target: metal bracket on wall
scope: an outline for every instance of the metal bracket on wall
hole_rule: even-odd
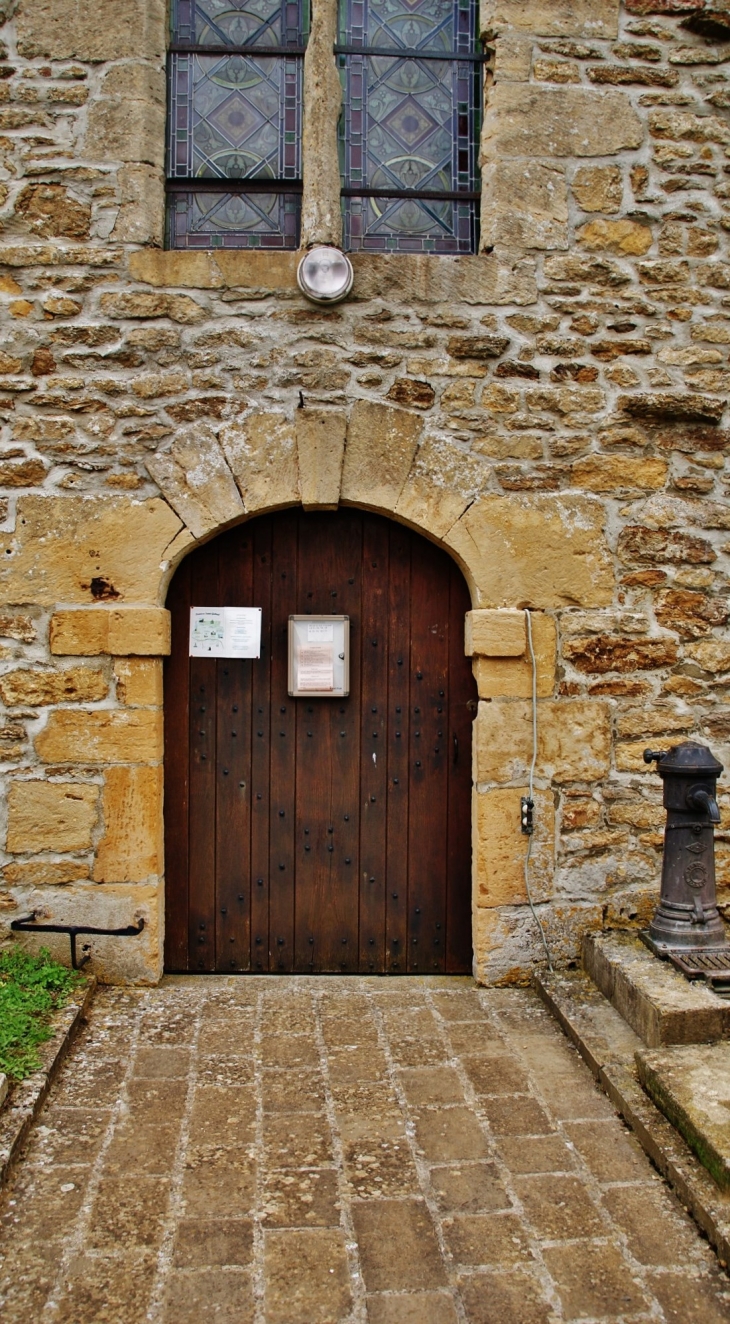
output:
[[[36,911],[29,915],[10,922],[10,927],[12,931],[29,932],[46,932],[65,933],[69,935],[72,969],[80,969],[90,958],[90,953],[86,953],[77,961],[76,939],[79,934],[111,936],[133,936],[141,933],[145,925],[144,919],[140,918],[138,924],[117,928],[101,928],[82,925],[47,924],[35,922]]]

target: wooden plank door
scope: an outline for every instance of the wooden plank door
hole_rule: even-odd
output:
[[[165,673],[166,963],[168,971],[392,973],[467,972],[471,966],[471,728],[477,690],[463,648],[464,615],[470,605],[465,581],[450,557],[418,535],[381,517],[353,510],[313,513],[292,510],[250,521],[191,554],[175,575],[168,599],[173,625],[173,642]],[[350,693],[346,699],[291,699],[287,693],[288,616],[307,613],[349,615],[351,638]],[[190,606],[261,605],[263,621],[261,659],[252,661],[188,658]]]

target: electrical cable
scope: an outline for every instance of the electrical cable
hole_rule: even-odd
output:
[[[532,758],[529,775],[529,802],[533,803],[533,789],[535,769],[537,760],[537,670],[532,635],[530,610],[525,609],[527,638],[532,670]],[[553,974],[553,966],[544,928],[535,908],[529,882],[529,868],[533,834],[529,834],[524,865],[524,877],[527,896],[532,915],[538,928],[547,959],[549,971]]]

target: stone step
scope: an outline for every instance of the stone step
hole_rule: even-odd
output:
[[[717,1252],[723,1268],[730,1264],[730,1193],[720,1188],[678,1131],[643,1089],[639,1074],[639,1059],[652,1057],[639,1037],[584,972],[536,975],[532,981],[538,993],[582,1056],[622,1117],[633,1131],[653,1164],[670,1185]],[[724,1045],[716,1044],[702,1051],[726,1053]],[[683,1048],[667,1048],[662,1054],[672,1055],[689,1051]]]
[[[652,1099],[684,1137],[690,1147],[723,1190],[730,1190],[730,1045],[722,1042],[708,1045],[694,1045],[636,1052],[636,1058],[639,1080]]]
[[[668,963],[654,956],[634,933],[586,934],[583,945],[583,966],[600,991],[636,1033],[646,1046],[652,1048],[670,1045],[705,1043],[730,1038],[730,1003],[717,995],[702,981],[689,981]]]

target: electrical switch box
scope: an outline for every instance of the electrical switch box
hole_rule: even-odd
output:
[[[346,697],[349,693],[349,617],[338,615],[325,616],[305,615],[289,615],[288,694],[293,697]]]

